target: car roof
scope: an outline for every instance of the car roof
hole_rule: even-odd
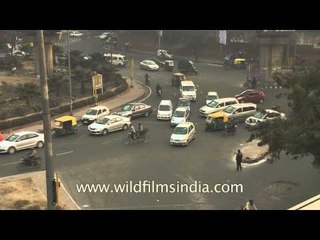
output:
[[[237,104],[230,105],[227,107],[231,106],[236,108],[240,107],[253,106],[256,108],[257,106],[257,104],[251,103],[241,103]]]
[[[117,117],[121,117],[123,116],[115,115],[111,114],[111,115],[104,116],[103,118],[113,119]]]
[[[214,96],[218,95],[217,92],[213,91],[210,91],[210,93],[209,91],[207,95],[211,95]]]
[[[174,110],[177,111],[186,111],[188,110],[184,107],[178,107]]]
[[[165,105],[169,104],[172,105],[172,101],[170,100],[161,100],[160,104],[158,105],[167,104]]]
[[[191,122],[187,122],[185,123],[180,123],[175,127],[189,127],[191,125],[195,125]]]
[[[28,134],[32,133],[39,134],[39,133],[31,131],[23,131],[19,132],[16,132],[12,134],[21,135]]]
[[[180,98],[177,100],[182,101],[186,101],[190,102],[190,99],[186,98]]]
[[[100,109],[104,109],[108,107],[105,106],[94,106],[96,107],[92,107],[89,109],[99,110]]]
[[[229,98],[223,98],[215,99],[214,101],[218,102],[219,103],[223,102],[228,101],[236,100],[237,102],[237,99],[232,97],[227,97]]]
[[[193,82],[194,81],[188,80],[183,80],[185,81],[181,81],[181,85],[188,86],[195,86]]]

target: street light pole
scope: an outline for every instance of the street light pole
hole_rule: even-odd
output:
[[[44,135],[45,143],[44,142],[45,150],[45,156],[46,176],[47,198],[47,210],[55,210],[56,208],[54,201],[54,184],[55,180],[54,175],[54,167],[52,159],[53,153],[52,148],[51,125],[49,103],[49,99],[47,79],[47,74],[45,57],[44,38],[43,34],[43,30],[39,30],[37,33],[37,41],[39,49],[39,57],[40,75],[40,79],[42,94],[42,110],[44,131]]]
[[[67,30],[67,45],[68,61],[68,72],[69,86],[69,90],[70,106],[70,114],[72,117],[73,113],[73,107],[72,90],[72,86],[71,71],[71,67],[70,54],[69,37],[69,30]]]

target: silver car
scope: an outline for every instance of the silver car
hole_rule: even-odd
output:
[[[106,135],[110,132],[121,130],[126,130],[131,126],[131,122],[130,118],[116,115],[108,115],[96,121],[88,126],[88,130],[90,134],[99,135]]]
[[[14,154],[16,151],[26,149],[35,148],[33,147],[42,148],[44,145],[44,135],[43,133],[39,133],[28,131],[24,131],[22,132],[14,133],[9,136],[4,140],[0,142],[0,153],[5,153]]]

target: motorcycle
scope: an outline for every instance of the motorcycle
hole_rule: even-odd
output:
[[[237,124],[233,124],[235,125],[226,125],[225,127],[225,131],[226,135],[232,135],[236,133],[237,128]]]
[[[157,92],[156,92],[159,97],[161,98],[162,96],[162,89],[157,89]]]
[[[148,129],[144,129],[141,131],[137,131],[135,135],[133,137],[131,132],[128,132],[127,138],[126,136],[123,141],[125,145],[126,144],[132,143],[136,142],[139,142],[144,141],[142,142],[147,143],[149,142],[149,138]]]
[[[22,157],[18,163],[17,166],[18,170],[22,170],[33,169],[37,169],[41,167],[41,157],[40,157],[37,156],[32,159],[31,159],[28,157]]]

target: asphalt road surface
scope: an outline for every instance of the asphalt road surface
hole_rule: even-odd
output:
[[[240,86],[246,77],[245,72],[238,70],[225,70],[221,67],[209,65],[208,63],[196,63],[199,74],[188,76],[198,85],[197,100],[191,104],[191,121],[195,123],[197,132],[196,139],[186,147],[171,147],[169,141],[172,130],[169,121],[160,121],[156,119],[156,109],[160,101],[154,92],[144,102],[151,105],[155,111],[150,117],[145,117],[133,120],[134,124],[141,122],[149,131],[151,140],[147,143],[136,143],[128,145],[123,144],[123,139],[127,136],[127,132],[120,131],[103,136],[89,136],[85,125],[81,126],[78,134],[53,139],[54,164],[68,190],[80,207],[87,209],[238,209],[249,199],[254,199],[258,209],[287,209],[300,202],[317,194],[320,182],[319,171],[312,167],[310,157],[294,161],[287,156],[282,156],[280,160],[270,164],[264,162],[253,165],[243,165],[243,171],[237,173],[233,155],[240,146],[244,144],[249,134],[241,123],[236,134],[232,136],[225,136],[223,132],[204,132],[204,118],[199,117],[198,109],[205,104],[205,96],[208,91],[217,91],[221,97],[233,96],[241,91]],[[149,72],[151,79],[151,89],[155,90],[155,84],[160,83],[163,89],[163,99],[170,99],[176,107],[179,89],[171,86],[171,73],[161,70],[157,72]],[[18,173],[15,162],[27,152],[23,151],[10,156],[6,154],[0,155],[0,177]],[[84,41],[75,42],[74,48],[86,50],[86,54],[93,52],[106,52],[101,42],[97,38]],[[265,90],[267,98],[262,107],[269,107],[275,104],[280,105],[283,111],[287,112],[286,102],[276,97],[282,90]],[[109,183],[108,192],[81,192],[79,188],[80,184],[105,184],[106,189]],[[136,64],[134,72],[135,79],[143,81],[146,71],[140,70]],[[152,183],[157,184],[172,184],[169,192],[165,193],[164,185],[156,192],[152,187]],[[117,193],[113,184],[123,184],[127,193]],[[144,55],[133,54],[136,63],[148,57]],[[118,70],[129,77],[131,70],[127,67]],[[181,189],[184,184],[190,185],[196,183],[198,190],[194,185],[187,193],[185,188]],[[143,185],[134,185],[145,180],[145,188],[143,193]],[[206,183],[211,188],[206,192]],[[42,148],[38,153],[43,155]]]

